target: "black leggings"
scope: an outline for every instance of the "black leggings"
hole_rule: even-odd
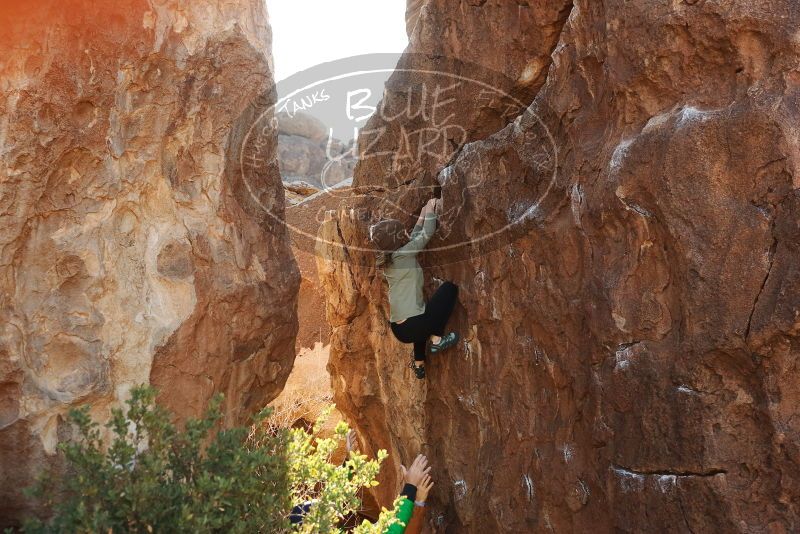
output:
[[[390,323],[392,332],[398,340],[404,343],[414,343],[414,360],[419,361],[425,361],[427,339],[432,335],[443,336],[445,327],[451,315],[458,296],[458,287],[450,282],[444,282],[435,292],[426,305],[424,313],[407,319],[402,324]]]

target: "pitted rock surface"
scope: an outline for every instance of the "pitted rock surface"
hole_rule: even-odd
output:
[[[519,2],[431,0],[409,3],[416,18],[407,59],[448,66],[453,58],[481,65],[510,80],[530,79],[530,85],[508,88],[526,107],[511,115],[478,107],[466,87],[449,113],[467,135],[452,139],[452,155],[418,160],[360,153],[353,186],[371,188],[370,201],[357,199],[321,228],[321,276],[332,330],[330,367],[337,407],[355,422],[370,449],[387,448],[395,465],[410,462],[420,449],[431,457],[436,483],[430,505],[432,526],[447,532],[788,532],[800,530],[800,366],[800,140],[796,126],[800,113],[800,49],[796,34],[800,13],[795,2],[663,2],[631,1]],[[366,246],[369,225],[385,214],[404,214],[410,228],[415,211],[439,188],[446,208],[459,207],[423,260],[429,293],[442,280],[453,280],[461,290],[452,324],[464,341],[449,352],[428,358],[428,380],[418,383],[407,368],[410,348],[395,341],[389,331],[386,286]],[[419,115],[386,121],[376,113],[367,126],[388,131],[374,150],[405,154],[407,140],[402,133],[424,125]],[[383,102],[395,111],[408,93],[419,95],[424,77],[395,73]],[[391,502],[397,475],[389,468],[378,488],[383,504]],[[492,245],[464,246],[505,228]]]

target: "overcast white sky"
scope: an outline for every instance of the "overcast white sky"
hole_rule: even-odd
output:
[[[405,28],[405,14],[406,0],[266,0],[273,34],[273,51],[276,81],[281,81],[294,73],[324,62],[366,53],[401,53],[407,44]]]

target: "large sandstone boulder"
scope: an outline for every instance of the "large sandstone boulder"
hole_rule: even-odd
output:
[[[800,245],[800,108],[800,46],[796,35],[800,14],[794,2],[617,1],[525,2],[429,0],[419,12],[406,63],[441,68],[468,62],[488,68],[487,85],[509,80],[505,90],[526,105],[518,111],[470,105],[468,86],[449,112],[460,128],[451,153],[414,161],[361,154],[353,186],[371,186],[370,199],[353,198],[348,209],[321,226],[320,269],[332,330],[330,367],[337,407],[355,422],[370,449],[388,448],[396,465],[423,450],[434,464],[433,525],[449,532],[792,532],[800,530]],[[441,280],[453,280],[462,290],[452,325],[464,336],[458,347],[429,361],[427,382],[417,382],[406,367],[410,348],[397,343],[388,332],[386,286],[364,247],[370,224],[384,213],[411,219],[427,196],[440,189],[447,212],[425,258],[429,291]],[[375,149],[397,153],[403,149],[402,129],[421,127],[421,114],[389,122],[376,114],[367,126],[391,131]],[[390,80],[383,104],[394,110],[428,77],[397,72]],[[396,471],[388,469],[380,487],[384,504],[391,500]]]
[[[328,138],[328,129],[322,121],[310,114],[300,111],[291,114],[279,111],[276,114],[278,125],[278,135],[297,136],[319,143]]]
[[[240,157],[250,129],[274,99],[269,52],[271,34],[262,0],[120,1],[49,0],[2,5],[0,129],[2,168],[0,187],[0,525],[10,524],[28,510],[20,492],[46,464],[56,462],[56,443],[69,437],[64,418],[69,408],[91,402],[94,417],[102,420],[126,399],[132,386],[148,382],[161,389],[160,401],[183,417],[198,414],[214,392],[226,393],[226,424],[240,423],[279,393],[294,360],[295,310],[299,278],[282,224],[283,191],[276,164],[241,166]],[[261,127],[259,161],[272,161],[276,150],[276,132]]]
[[[298,184],[307,184],[322,189],[334,186],[345,180],[351,178],[356,161],[352,142],[347,144],[338,139],[330,137],[328,129],[319,119],[306,113],[297,112],[292,115],[278,107],[276,114],[278,126],[278,161],[282,179],[287,186],[291,187]],[[295,199],[289,198],[290,203]]]

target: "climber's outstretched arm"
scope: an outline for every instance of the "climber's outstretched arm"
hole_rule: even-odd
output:
[[[415,224],[414,229],[415,230],[423,225],[426,214],[434,212],[437,200],[438,199],[432,198],[425,204],[421,210],[418,218]]]
[[[415,255],[424,248],[432,237],[436,229],[436,223],[437,217],[435,209],[436,199],[431,199],[420,212],[420,216],[410,236],[409,242],[394,253],[397,254],[406,254]]]
[[[429,473],[426,473],[417,487],[417,492],[412,517],[408,523],[404,534],[420,534],[424,523],[427,497],[434,484]]]
[[[422,494],[426,497],[431,485],[429,475],[431,468],[428,464],[427,459],[424,455],[420,454],[415,459],[410,468],[406,469],[405,466],[401,466],[403,477],[404,485],[400,495],[401,501],[397,510],[397,517],[400,523],[396,523],[390,526],[384,534],[402,534],[406,532],[406,527],[410,525],[418,493],[418,488],[425,493]],[[413,527],[417,529],[420,525],[417,522]]]
[[[422,222],[418,222],[411,234],[411,239],[394,253],[395,258],[399,255],[415,255],[427,245],[436,230],[436,213],[433,208],[429,210],[424,209],[420,214]]]

